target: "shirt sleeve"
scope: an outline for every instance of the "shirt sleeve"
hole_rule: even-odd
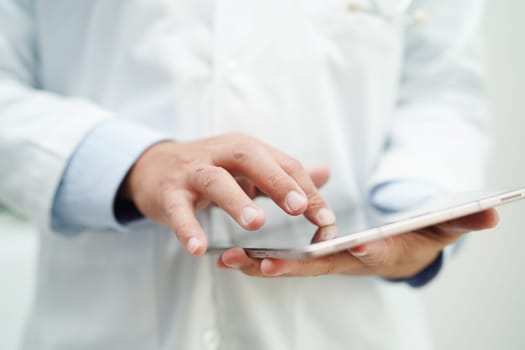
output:
[[[57,190],[52,209],[52,227],[54,231],[67,234],[78,233],[85,229],[123,230],[125,222],[142,217],[132,204],[115,206],[117,193],[121,184],[129,170],[142,153],[151,146],[161,141],[169,139],[166,135],[139,125],[117,119],[106,121],[100,124],[86,136],[77,148],[68,163]]]

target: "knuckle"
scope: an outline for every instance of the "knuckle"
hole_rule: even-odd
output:
[[[318,209],[327,207],[327,206],[324,200],[321,196],[317,191],[311,192],[306,191],[307,199],[308,197],[308,202],[309,210],[314,211]]]
[[[280,188],[284,186],[287,182],[288,179],[286,175],[282,174],[273,174],[267,179],[268,185],[272,188]]]
[[[327,256],[326,267],[326,274],[332,274],[336,272],[337,265],[334,256]]]
[[[185,205],[179,201],[170,201],[165,204],[165,208],[164,208],[166,212],[170,217],[173,224],[178,226],[180,231],[180,229],[184,227],[182,227],[178,225],[179,223],[177,213],[184,209]]]
[[[300,171],[302,171],[304,168],[301,162],[298,160],[292,157],[287,157],[281,161],[281,166],[284,171],[290,174],[290,173],[294,173]]]
[[[198,187],[203,189],[207,189],[217,184],[224,175],[226,171],[222,168],[218,167],[198,167],[193,171],[193,175],[196,181],[197,181]]]
[[[244,147],[243,144],[238,144],[233,148],[232,152],[232,156],[235,161],[239,163],[243,163],[249,158],[249,154],[250,152],[248,150],[249,148]]]
[[[381,241],[384,246],[384,250],[382,250],[382,253],[379,253],[374,257],[369,265],[376,267],[381,266],[386,267],[390,267],[395,265],[392,258],[393,256],[392,252],[394,251],[394,241],[391,236]]]
[[[370,254],[363,257],[359,259],[362,263],[363,267],[371,269],[371,271],[377,271],[378,269],[382,269],[395,267],[395,263],[393,259],[392,260],[393,254],[392,255],[393,247],[393,241],[391,237],[372,243],[375,247]]]
[[[232,156],[235,161],[239,163],[244,163],[252,157],[257,153],[260,152],[260,144],[256,140],[249,138],[245,138],[238,141],[233,145],[232,152]]]
[[[394,264],[393,260],[397,261],[401,261],[402,259],[411,255],[413,249],[410,244],[409,240],[403,235],[400,235],[397,240],[398,244],[398,249],[394,251],[394,242],[392,237],[386,240],[389,247],[389,251],[391,252],[389,257],[392,265]],[[395,251],[395,255],[391,253]]]
[[[327,270],[329,269],[328,263],[329,255],[320,260],[316,259],[312,260],[310,259],[302,260],[298,260],[296,267],[294,270],[296,275],[303,276],[311,276],[315,277],[327,274]]]

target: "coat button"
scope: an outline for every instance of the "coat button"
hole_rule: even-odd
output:
[[[356,12],[361,10],[362,8],[361,4],[357,1],[350,1],[347,6],[347,10],[351,12]]]
[[[221,342],[221,337],[219,331],[215,329],[207,329],[202,335],[202,341],[206,349],[213,350],[218,350]]]
[[[412,14],[412,18],[415,24],[422,24],[426,22],[427,20],[427,13],[426,11],[421,9],[416,9]]]

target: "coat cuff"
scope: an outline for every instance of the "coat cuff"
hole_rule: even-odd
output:
[[[86,229],[123,230],[125,220],[118,221],[114,208],[116,196],[121,184],[131,167],[144,151],[156,143],[170,139],[167,135],[130,122],[112,119],[99,124],[85,137],[72,156],[63,174],[53,202],[52,215],[52,227],[54,231],[67,234],[78,233]],[[121,211],[118,218],[131,219],[140,215],[132,205],[118,207]]]

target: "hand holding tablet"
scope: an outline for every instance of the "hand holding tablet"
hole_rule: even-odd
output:
[[[406,212],[392,217],[382,224],[355,231],[344,227],[344,218],[338,217],[338,225],[319,229],[315,236],[324,240],[300,247],[286,248],[271,248],[254,246],[230,249],[224,252],[217,263],[221,267],[237,268],[250,275],[265,276],[291,275],[296,276],[325,274],[330,273],[343,273],[356,275],[373,274],[394,278],[410,276],[417,272],[439,254],[443,247],[453,242],[469,231],[488,229],[495,226],[498,220],[493,207],[525,198],[525,187],[517,190],[488,192],[462,193],[440,198],[417,210]],[[336,238],[326,240],[326,237],[332,237],[337,233]]]

